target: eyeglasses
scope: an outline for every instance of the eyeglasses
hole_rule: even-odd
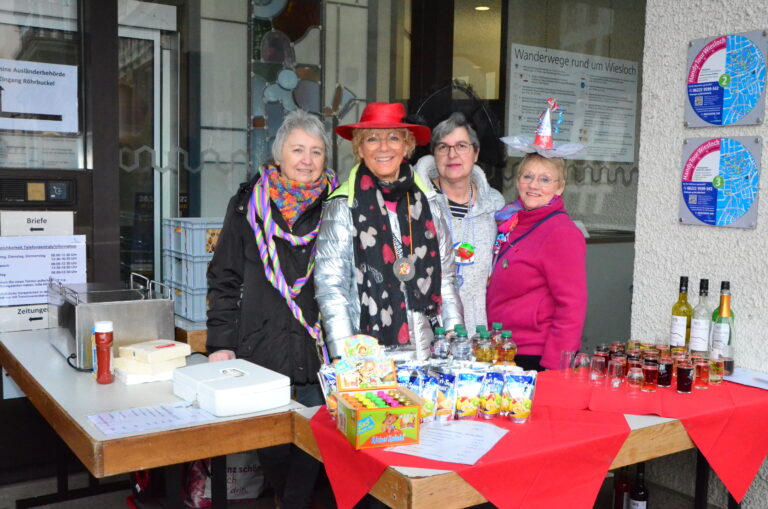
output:
[[[545,175],[541,175],[537,177],[532,174],[528,173],[520,176],[520,181],[527,185],[531,185],[536,180],[541,187],[548,187],[552,185],[560,179],[554,179],[550,177]]]
[[[382,137],[372,135],[364,139],[364,143],[368,146],[373,147],[380,146],[386,144],[392,146],[398,146],[404,143],[404,138],[398,134],[392,133]]]
[[[435,147],[435,153],[442,156],[449,154],[451,149],[454,149],[456,153],[462,155],[468,153],[474,146],[470,143],[462,141],[455,144],[456,145],[451,145],[444,143],[438,143]]]

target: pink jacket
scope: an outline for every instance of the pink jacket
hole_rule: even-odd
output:
[[[497,261],[493,268],[487,293],[487,312],[489,323],[500,322],[513,333],[513,339],[518,346],[518,353],[524,355],[542,355],[540,364],[545,368],[558,369],[561,349],[576,351],[580,348],[582,330],[586,314],[587,298],[585,259],[586,248],[584,236],[567,214],[557,214],[543,223],[518,243],[507,250]],[[508,242],[513,241],[525,233],[538,221],[556,210],[565,210],[562,200],[555,200],[552,204],[533,210],[521,210],[518,214],[518,226],[509,234]],[[509,245],[505,243],[501,248],[500,254]]]

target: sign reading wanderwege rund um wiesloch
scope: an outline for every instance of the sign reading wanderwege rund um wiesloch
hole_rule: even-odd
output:
[[[79,133],[78,106],[78,71],[77,66],[0,59],[0,130],[67,133]]]

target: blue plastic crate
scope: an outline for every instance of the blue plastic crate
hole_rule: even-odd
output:
[[[163,248],[169,250],[194,256],[209,255],[213,253],[220,234],[223,222],[223,218],[165,218],[162,226],[163,236]]]
[[[163,278],[167,279],[191,289],[196,290],[207,290],[207,280],[206,276],[208,266],[213,256],[212,254],[205,254],[197,256],[189,255],[185,253],[168,250],[163,250]]]
[[[175,314],[193,322],[200,322],[207,320],[207,310],[208,306],[207,295],[207,289],[192,289],[173,281],[167,280],[164,283],[171,288],[171,294],[174,301],[174,310]]]

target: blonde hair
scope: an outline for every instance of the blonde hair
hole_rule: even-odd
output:
[[[519,179],[523,173],[523,171],[527,164],[531,162],[538,162],[546,164],[551,169],[557,173],[558,179],[562,181],[564,187],[567,182],[567,169],[565,161],[563,158],[548,158],[534,152],[526,155],[520,163],[517,172],[517,179]]]
[[[406,152],[405,157],[410,158],[414,151],[416,146],[416,139],[414,135],[410,130],[403,128],[367,128],[365,129],[353,129],[351,142],[353,150],[353,154],[357,163],[361,162],[361,158],[359,154],[360,150],[366,139],[375,132],[382,131],[404,133],[404,141],[406,145]]]

